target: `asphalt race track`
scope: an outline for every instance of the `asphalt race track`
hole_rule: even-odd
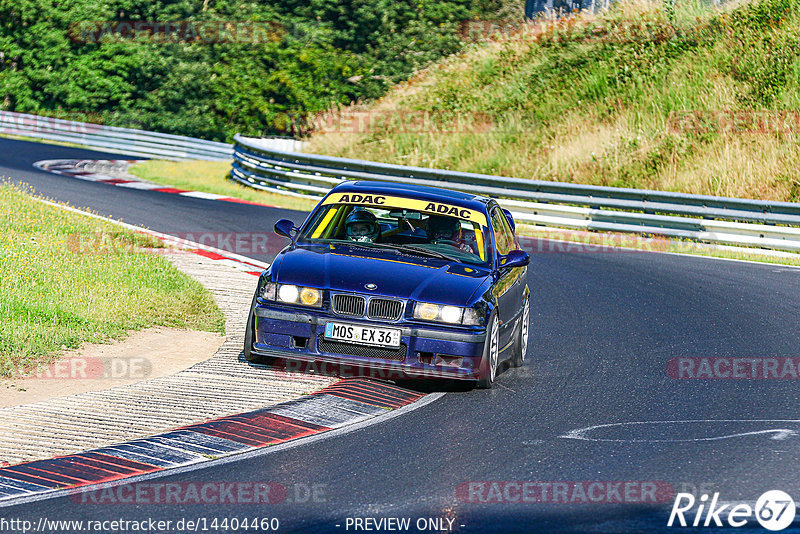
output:
[[[277,220],[285,217],[294,218],[296,223],[301,223],[305,214],[279,209],[271,209],[245,204],[211,201],[166,193],[145,191],[74,179],[49,173],[31,167],[34,162],[47,159],[145,159],[140,157],[128,157],[107,153],[5,139],[0,139],[0,180],[10,178],[14,181],[29,184],[40,194],[54,200],[67,202],[78,208],[90,208],[100,215],[112,217],[130,224],[145,226],[153,230],[185,237],[190,234],[196,236],[211,233],[272,233],[272,227]],[[280,250],[285,239],[281,238],[279,242],[269,244]],[[254,259],[269,260],[264,254],[255,254]],[[216,246],[216,242],[208,241],[209,245]]]
[[[287,488],[287,500],[276,504],[183,505],[179,504],[98,504],[76,495],[0,509],[0,518],[115,519],[279,518],[281,532],[357,532],[355,518],[410,518],[411,531],[446,532],[434,521],[417,524],[420,519],[442,519],[457,532],[547,531],[614,532],[681,531],[666,526],[675,492],[719,494],[719,502],[753,504],[764,491],[778,489],[800,498],[800,382],[792,379],[675,379],[667,371],[672,358],[726,358],[722,370],[736,358],[800,357],[800,269],[652,253],[650,252],[535,252],[527,279],[532,292],[531,339],[525,367],[502,372],[493,391],[448,391],[441,399],[385,422],[248,459],[157,479],[151,483],[276,482]],[[0,175],[33,185],[40,194],[162,232],[266,232],[278,218],[289,217],[299,224],[305,214],[250,205],[211,201],[99,184],[43,173],[31,168],[33,161],[60,158],[120,158],[116,155],[0,139]],[[551,494],[544,502],[496,502],[520,500],[515,482],[540,482],[539,488],[570,487],[566,503]],[[572,489],[586,488],[600,481],[606,496],[587,504]],[[658,503],[636,504],[636,491],[657,489]],[[764,532],[753,519],[747,526]],[[268,262],[268,253],[254,257]]]

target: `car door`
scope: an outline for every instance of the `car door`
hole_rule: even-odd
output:
[[[498,307],[498,317],[500,321],[500,349],[504,348],[513,340],[514,324],[520,308],[520,303],[523,289],[520,281],[522,268],[509,268],[503,267],[502,262],[505,256],[512,250],[516,248],[513,235],[502,211],[499,207],[495,206],[490,213],[497,258],[497,276],[493,290]]]
[[[512,287],[513,301],[512,305],[515,311],[513,319],[514,326],[518,327],[518,320],[514,319],[521,319],[522,315],[522,306],[524,299],[527,275],[527,266],[522,267],[517,267],[513,269],[515,276],[515,281]],[[511,250],[519,250],[520,246],[510,222],[510,214],[501,209],[500,216],[506,233],[509,239],[509,245]]]

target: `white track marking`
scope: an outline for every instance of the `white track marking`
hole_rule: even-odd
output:
[[[230,198],[229,196],[210,193],[193,191],[189,191],[191,192],[179,193],[182,196],[204,199],[209,200],[217,200],[225,198]]]
[[[143,182],[129,182],[127,183],[123,183],[113,184],[119,187],[123,187],[141,190],[149,190],[158,189],[166,186],[156,184],[152,184]]]
[[[713,420],[708,419],[704,420],[647,421],[624,422],[596,425],[580,429],[571,430],[558,438],[600,442],[652,443],[693,442],[712,441],[756,435],[766,435],[773,434],[770,439],[777,440],[783,440],[800,434],[800,429],[773,428],[756,431],[729,434],[714,436],[693,438],[655,439],[634,439],[594,438],[587,435],[594,430],[616,427],[624,427],[638,425],[660,425],[699,424],[742,423],[795,423],[800,425],[800,420],[764,419],[747,420],[733,419]]]

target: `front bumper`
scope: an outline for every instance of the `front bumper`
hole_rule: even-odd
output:
[[[386,379],[396,378],[476,380],[483,356],[486,333],[484,328],[410,325],[406,323],[387,323],[334,315],[322,310],[297,310],[258,303],[254,309],[254,341],[251,352],[262,356],[282,358],[313,365],[298,366],[298,370],[309,367],[321,370],[318,364],[334,367],[336,373],[345,376],[364,376]],[[326,340],[324,336],[325,324],[332,321],[385,328],[401,329],[401,349],[390,349]]]

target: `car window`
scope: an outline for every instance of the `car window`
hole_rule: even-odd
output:
[[[501,255],[506,255],[515,248],[513,235],[507,222],[501,211],[497,208],[492,210],[491,217],[495,237],[497,252]]]
[[[508,237],[509,245],[509,250],[515,250],[519,248],[519,244],[509,222],[508,216],[502,210],[498,210],[500,218],[503,224],[504,230]]]
[[[424,201],[420,210],[414,199],[404,199],[397,197],[381,198],[381,205],[369,205],[335,202],[321,205],[311,218],[309,223],[298,239],[298,243],[331,242],[357,242],[364,245],[409,245],[439,252],[462,262],[476,265],[487,264],[490,257],[488,251],[486,217],[482,212],[461,208],[447,211],[438,203],[435,212],[426,211]],[[409,209],[409,205],[418,209]]]

